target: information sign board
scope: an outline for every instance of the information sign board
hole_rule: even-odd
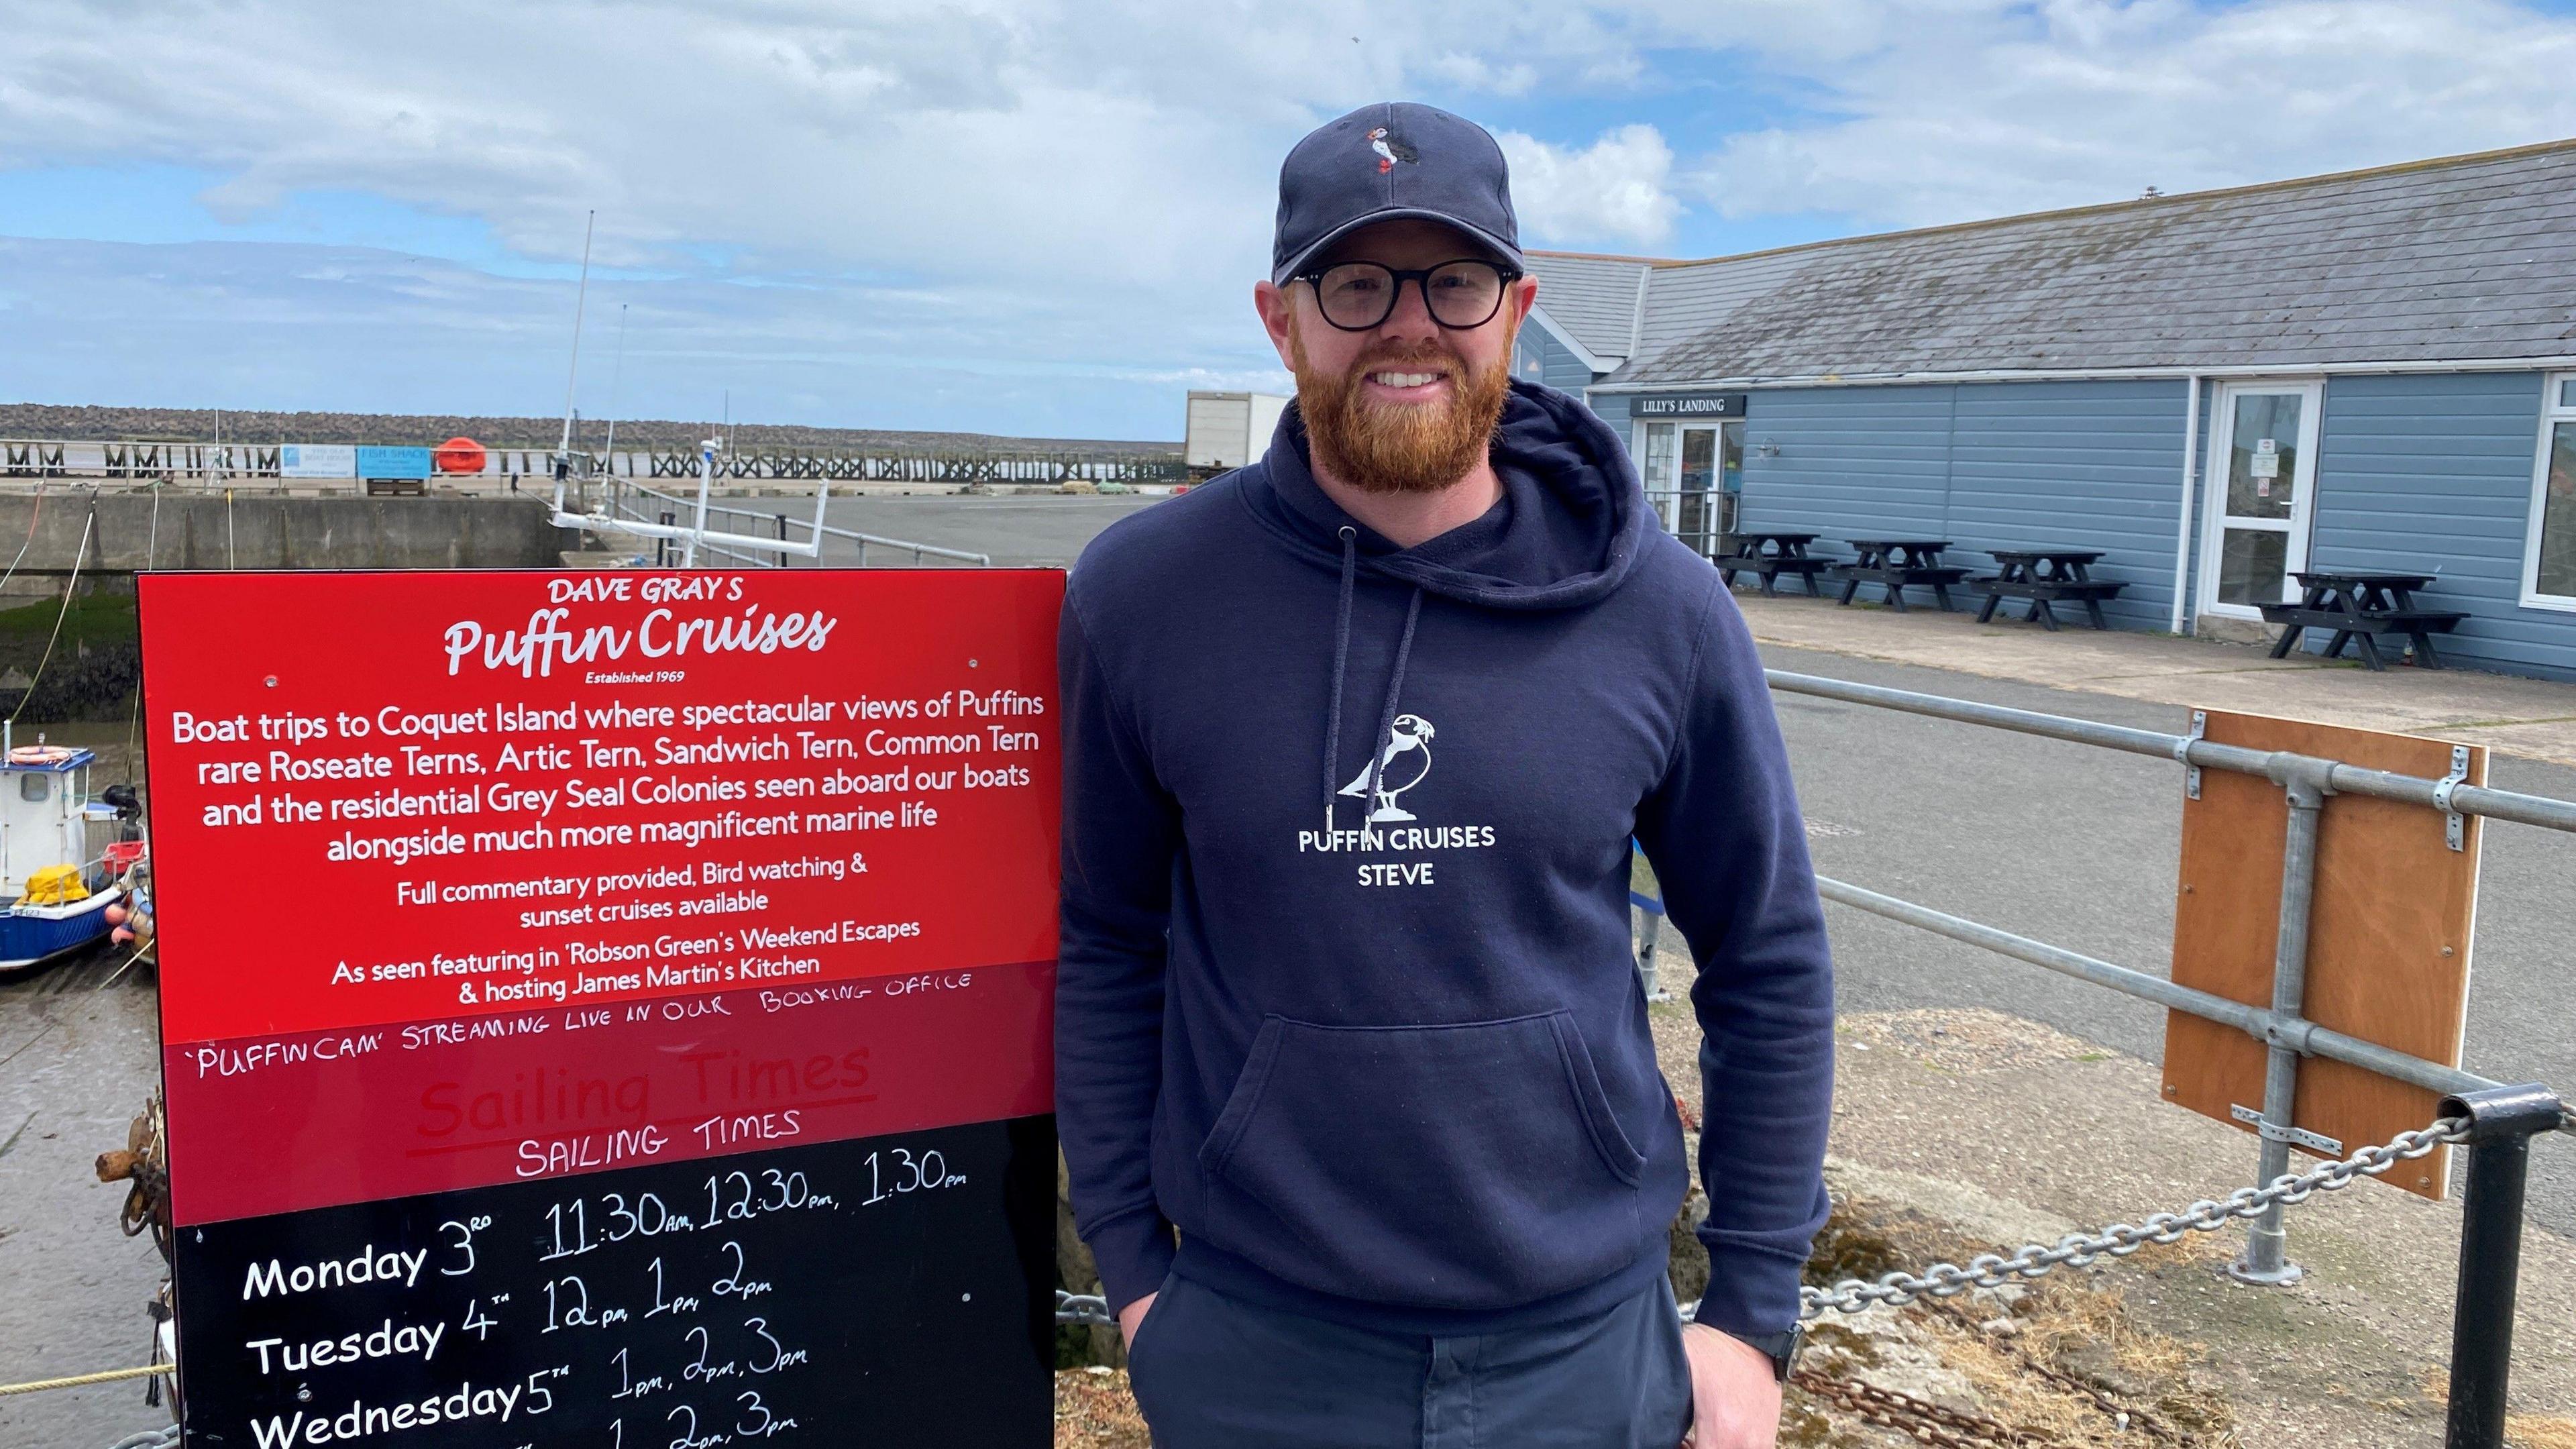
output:
[[[1053,1179],[1051,1016],[1059,816],[1054,641],[1063,575],[1048,570],[151,574],[140,580],[184,1422],[189,1444],[569,1444],[939,1442],[1036,1446],[1051,1436]]]
[[[285,478],[344,479],[357,477],[357,447],[349,445],[285,444],[279,448],[279,475]]]

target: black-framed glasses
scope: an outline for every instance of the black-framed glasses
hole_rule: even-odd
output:
[[[1521,273],[1482,259],[1457,259],[1424,269],[1395,269],[1375,262],[1355,261],[1296,275],[1313,287],[1324,320],[1344,331],[1367,331],[1382,325],[1395,311],[1404,282],[1417,283],[1433,322],[1448,330],[1466,330],[1481,326],[1498,314],[1507,285]]]

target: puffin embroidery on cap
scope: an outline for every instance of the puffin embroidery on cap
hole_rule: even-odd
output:
[[[1379,126],[1370,130],[1367,135],[1371,150],[1379,157],[1378,169],[1381,175],[1391,172],[1397,162],[1413,163],[1419,160],[1419,153],[1409,145],[1392,137],[1389,127]]]

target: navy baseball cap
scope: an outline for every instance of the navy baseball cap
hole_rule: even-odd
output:
[[[1460,229],[1515,270],[1523,267],[1504,154],[1492,136],[1472,121],[1423,104],[1392,102],[1366,106],[1311,132],[1293,148],[1282,165],[1274,244],[1273,283],[1283,285],[1330,245],[1357,228],[1384,220],[1419,217]]]

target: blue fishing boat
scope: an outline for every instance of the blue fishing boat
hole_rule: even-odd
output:
[[[92,793],[93,751],[44,743],[12,748],[0,735],[0,897],[10,903],[0,918],[0,974],[24,970],[103,940],[114,928],[107,911],[125,898],[122,876],[138,847],[110,848],[132,832],[129,813]]]

